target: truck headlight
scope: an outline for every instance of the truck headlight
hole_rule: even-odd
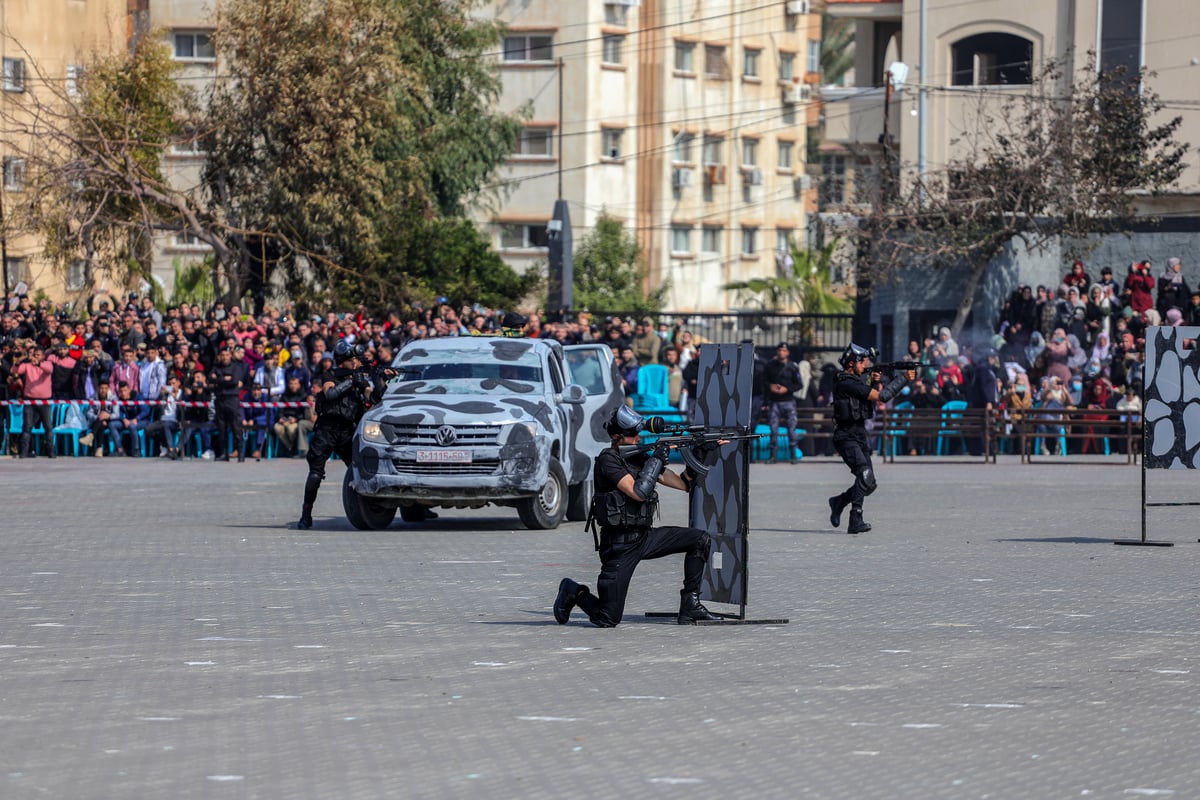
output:
[[[388,441],[383,432],[381,426],[378,422],[367,422],[363,424],[362,435],[363,440],[375,444],[388,444]]]

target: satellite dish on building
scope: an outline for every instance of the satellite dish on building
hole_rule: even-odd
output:
[[[898,90],[902,88],[906,80],[909,69],[905,63],[897,61],[892,63],[888,68],[888,75],[890,75],[890,82],[893,89]]]

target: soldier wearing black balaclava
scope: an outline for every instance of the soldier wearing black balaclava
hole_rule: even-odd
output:
[[[629,583],[639,561],[679,553],[684,554],[684,577],[677,623],[687,624],[716,619],[700,602],[699,595],[705,565],[710,557],[710,536],[698,528],[670,526],[652,527],[659,501],[654,487],[658,484],[689,492],[697,479],[688,466],[681,474],[664,469],[670,453],[664,444],[650,454],[621,455],[621,446],[636,445],[646,421],[629,407],[621,404],[605,426],[613,444],[597,457],[594,470],[595,496],[588,526],[598,522],[599,532],[596,544],[602,563],[595,594],[569,578],[562,579],[553,608],[556,622],[566,624],[573,608],[578,605],[596,627],[612,628],[621,622]]]
[[[383,388],[376,385],[368,371],[362,369],[366,348],[341,339],[336,344],[333,351],[336,366],[323,374],[323,383],[317,394],[316,419],[307,455],[309,471],[305,484],[301,515],[296,526],[303,531],[313,526],[312,512],[319,487],[325,476],[325,464],[335,452],[348,468],[352,460],[352,443],[357,425],[372,400]]]
[[[896,374],[881,390],[872,387],[879,379],[879,372],[867,372],[874,352],[851,342],[839,358],[843,371],[837,375],[834,388],[833,410],[835,429],[833,437],[834,447],[855,477],[854,483],[846,490],[828,500],[831,510],[830,521],[834,528],[839,527],[842,513],[848,505],[851,509],[847,532],[853,534],[864,533],[871,530],[871,525],[863,520],[863,500],[877,488],[864,422],[873,417],[875,403],[889,401],[910,381],[916,379],[915,370]]]

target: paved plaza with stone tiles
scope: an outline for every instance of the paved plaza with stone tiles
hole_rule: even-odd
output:
[[[1200,798],[1200,532],[1194,507],[1150,509],[1150,538],[1175,541],[1174,548],[1113,546],[1112,539],[1140,535],[1141,470],[1114,455],[1109,465],[1051,458],[1030,466],[1004,456],[996,466],[956,460],[877,464],[880,488],[866,505],[873,532],[854,537],[829,528],[827,499],[850,482],[841,462],[817,459],[751,469],[749,618],[788,618],[786,625],[684,627],[644,613],[677,607],[682,557],[643,563],[634,579],[623,625],[596,630],[577,612],[567,627],[554,624],[550,605],[563,575],[594,585],[598,563],[581,522],[552,531],[525,531],[511,508],[443,512],[438,520],[376,532],[354,531],[340,512],[341,464],[331,463],[311,531],[294,531],[306,466],[296,459],[228,464],[128,459],[2,460],[0,799],[166,798],[363,799],[372,798]],[[1196,472],[1148,472],[1151,499],[1172,502],[1200,501]],[[664,490],[664,523],[684,522],[683,494]]]

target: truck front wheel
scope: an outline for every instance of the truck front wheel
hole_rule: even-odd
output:
[[[388,527],[394,519],[397,509],[393,506],[383,505],[361,495],[354,490],[351,481],[351,469],[346,469],[342,493],[344,510],[348,519],[357,530],[382,530]]]
[[[537,495],[519,500],[516,505],[520,518],[528,529],[557,529],[565,514],[568,500],[568,486],[564,470],[558,460],[552,457],[550,461],[547,480]]]

